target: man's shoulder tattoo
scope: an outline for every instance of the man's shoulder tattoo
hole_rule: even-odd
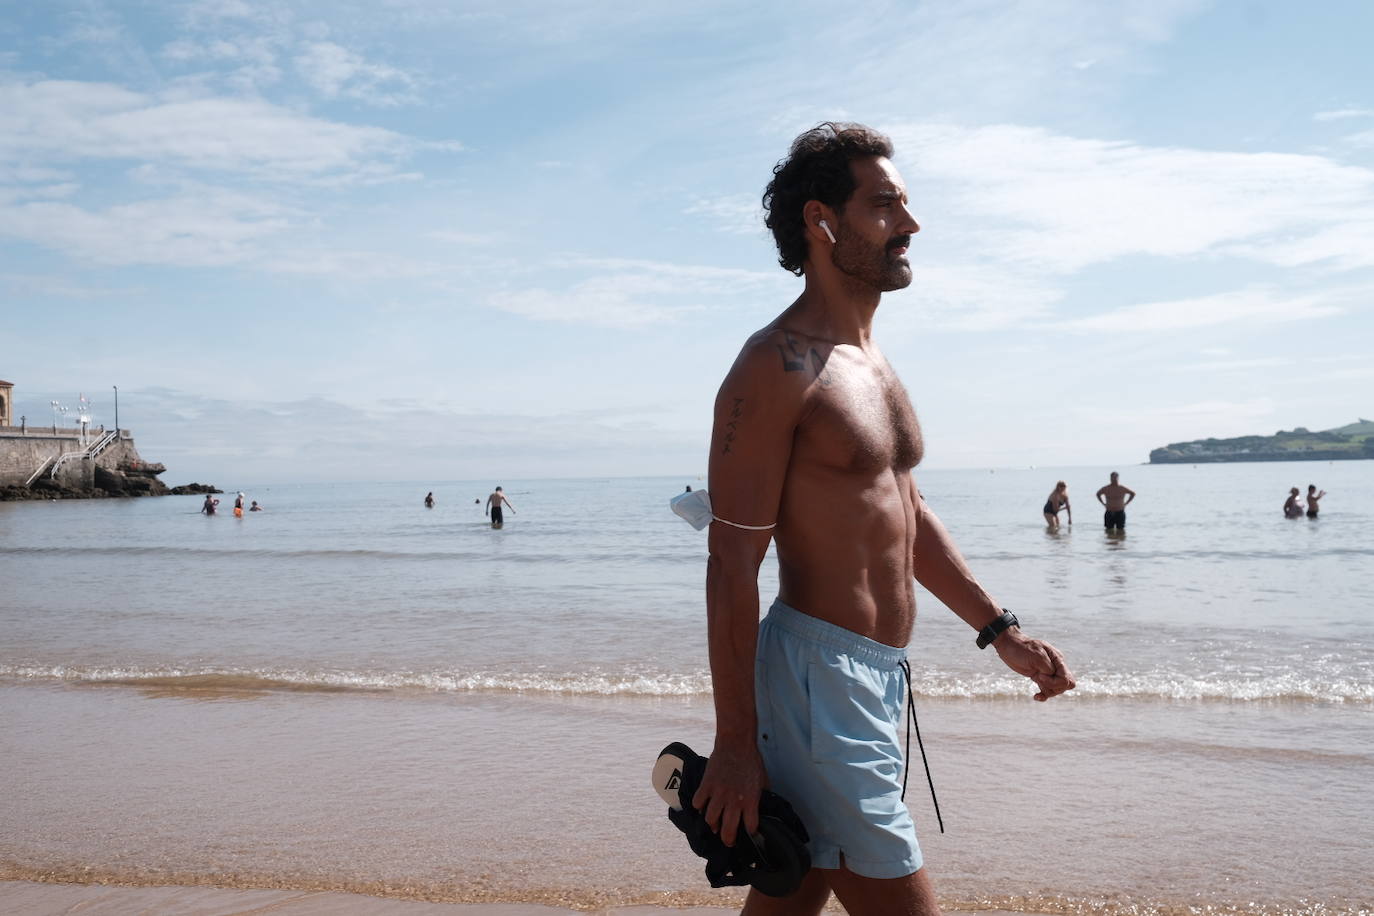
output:
[[[830,388],[832,380],[826,366],[825,360],[814,346],[805,350],[789,332],[784,331],[786,345],[782,344],[776,345],[782,358],[784,372],[805,372],[808,368],[807,361],[809,357],[811,374],[818,380],[823,388]]]

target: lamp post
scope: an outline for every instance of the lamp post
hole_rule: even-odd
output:
[[[115,405],[115,427],[116,435],[118,436],[119,427],[118,414],[118,387],[117,386],[112,386],[114,391]]]

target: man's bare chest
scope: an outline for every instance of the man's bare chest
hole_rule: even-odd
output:
[[[918,420],[905,389],[892,371],[886,368],[836,366],[821,375],[813,392],[812,408],[799,428],[797,445],[802,457],[843,471],[870,472],[891,468],[906,470],[918,464],[923,454],[923,444]]]

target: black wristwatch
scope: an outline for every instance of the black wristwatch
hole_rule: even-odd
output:
[[[1007,629],[1014,626],[1019,626],[1019,621],[1013,613],[1004,608],[1002,614],[991,623],[980,630],[975,643],[979,649],[984,649],[991,644]]]

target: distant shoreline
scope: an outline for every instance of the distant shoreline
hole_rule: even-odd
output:
[[[1300,426],[1290,431],[1280,430],[1271,436],[1250,435],[1225,439],[1211,438],[1174,443],[1150,451],[1149,464],[1179,464],[1284,461],[1360,460],[1374,458],[1374,422],[1361,418],[1356,422],[1340,428],[1314,432]]]
[[[1374,460],[1374,456],[1366,454],[1356,454],[1313,452],[1311,453],[1253,454],[1219,455],[1215,456],[1202,455],[1171,457],[1161,457],[1151,456],[1150,465],[1280,462],[1343,461]]]

